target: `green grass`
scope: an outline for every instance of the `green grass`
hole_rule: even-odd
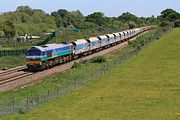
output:
[[[0,70],[4,68],[10,68],[23,65],[25,64],[26,58],[25,60],[25,55],[20,55],[18,56],[4,56],[0,57]]]
[[[46,119],[55,120],[53,119],[74,120],[74,119],[81,120],[111,120],[128,119],[132,120],[137,119],[151,119],[155,120],[160,119],[167,120],[180,118],[180,81],[180,77],[179,73],[180,69],[180,56],[180,30],[178,27],[160,39],[160,40],[154,42],[137,55],[131,58],[123,64],[119,65],[110,72],[103,76],[98,80],[91,82],[85,86],[83,86],[64,96],[40,107],[31,112],[24,115],[17,115],[0,117],[0,119],[36,119],[41,120]]]

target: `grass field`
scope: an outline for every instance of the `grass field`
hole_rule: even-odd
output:
[[[10,68],[18,66],[24,65],[26,60],[25,55],[20,55],[18,56],[4,56],[0,57],[0,70],[4,69],[5,68]]]
[[[172,31],[157,41],[154,42],[137,55],[131,58],[123,64],[118,66],[108,73],[103,76],[98,80],[90,82],[88,85],[81,87],[66,95],[49,103],[44,105],[37,109],[27,114],[21,115],[17,115],[0,117],[0,119],[18,119],[47,120],[56,120],[54,119],[63,120],[114,120],[127,119],[131,120],[150,119],[156,120],[160,119],[165,120],[171,120],[180,119],[180,52],[180,29],[178,28]]]

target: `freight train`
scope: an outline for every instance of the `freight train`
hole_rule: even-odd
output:
[[[40,46],[34,46],[26,51],[26,67],[27,65],[29,71],[35,71],[44,70],[60,64],[66,63],[75,59],[77,59],[81,57],[89,55],[102,50],[116,45],[129,40],[130,39],[146,31],[153,29],[153,27],[151,26],[146,26],[148,27],[144,27],[132,29],[120,32],[110,34],[102,35],[95,37],[91,37],[87,39],[79,39],[75,41],[70,42],[65,44],[62,43],[58,44],[47,44]]]

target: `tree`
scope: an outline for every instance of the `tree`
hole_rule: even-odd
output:
[[[147,23],[151,25],[154,24],[159,24],[160,22],[161,21],[157,18],[153,16],[146,18]]]
[[[4,31],[0,30],[0,37],[1,37],[5,35]]]
[[[32,21],[31,15],[30,17],[29,15],[25,13],[21,13],[19,16],[19,18],[20,18],[22,23],[31,23]]]
[[[90,22],[83,22],[79,24],[78,27],[80,29],[94,29],[98,27],[98,25],[94,23]]]
[[[4,33],[6,37],[14,37],[16,34],[15,27],[12,22],[8,21],[6,21],[2,27]]]
[[[80,24],[84,22],[84,17],[82,13],[78,10],[76,11],[72,11],[68,13],[69,25],[72,25],[76,27],[77,29],[79,25]]]
[[[130,29],[132,29],[136,27],[136,26],[135,22],[131,21],[128,23]]]
[[[179,19],[174,22],[174,27],[180,27],[180,19]]]
[[[137,22],[138,17],[137,17],[134,15],[128,12],[125,13],[124,12],[121,16],[117,17],[122,21],[125,22],[130,21]]]
[[[56,25],[58,28],[61,27],[68,26],[67,21],[66,17],[67,19],[66,15],[67,17],[68,11],[64,9],[59,9],[59,10],[51,13],[51,14],[54,18],[55,22],[56,20]]]
[[[33,10],[28,6],[20,6],[18,7],[17,7],[16,11],[19,12],[24,12],[28,14],[28,15],[32,15],[33,14]]]
[[[57,17],[61,17],[61,18],[65,17],[68,13],[68,11],[64,9],[59,9],[59,10],[51,13],[52,16]]]
[[[162,20],[169,20],[167,21],[173,22],[178,19],[180,19],[180,13],[179,13],[172,9],[167,9],[163,11],[162,10],[160,17]]]
[[[83,15],[79,10],[73,11],[68,12],[67,10],[63,9],[58,9],[60,10],[51,13],[51,14],[55,19],[57,27],[64,27],[71,26],[78,27],[78,25],[84,21],[84,17]]]
[[[94,13],[87,16],[86,19],[87,22],[92,22],[100,26],[101,26],[108,23],[109,21],[109,19],[103,14],[105,13],[99,12],[94,12]]]
[[[160,25],[161,27],[165,27],[172,26],[171,22],[167,20],[163,20],[165,21],[162,21]]]

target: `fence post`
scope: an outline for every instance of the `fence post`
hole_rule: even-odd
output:
[[[15,96],[13,96],[12,101],[12,113],[15,113],[16,109],[16,101]]]
[[[61,80],[60,79],[61,85],[63,85],[63,81]]]
[[[77,86],[77,81],[75,77],[75,79],[74,88],[78,87]]]
[[[109,65],[107,61],[107,71],[109,71]]]
[[[29,108],[29,96],[27,96],[26,105],[26,112],[28,112]]]
[[[68,87],[67,89],[68,85],[66,83],[66,94],[68,91]]]
[[[112,60],[114,61],[114,67],[116,64],[116,59]]]
[[[56,95],[57,99],[59,95],[59,85],[57,88],[57,95],[56,93],[57,97]]]
[[[83,79],[82,84],[86,81],[85,78],[85,73],[83,71]]]
[[[38,93],[37,95],[37,103],[39,106],[40,102],[40,97]]]
[[[47,100],[48,102],[49,100],[50,90],[48,88]]]

